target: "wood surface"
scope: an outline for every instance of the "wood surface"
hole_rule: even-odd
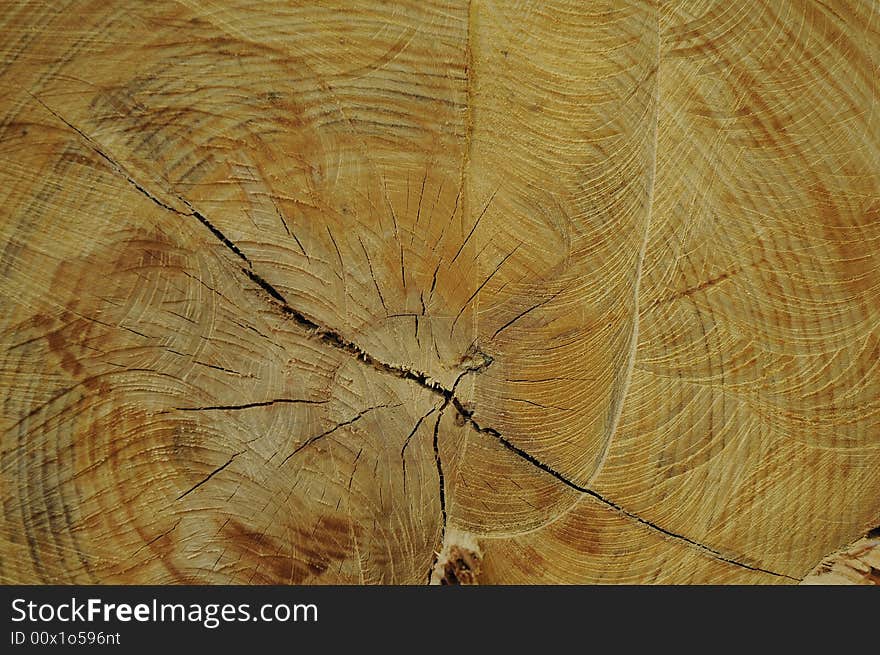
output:
[[[640,1],[438,0],[320,2],[201,0],[135,2],[1,0],[0,5],[0,387],[2,391],[0,581],[7,583],[797,583],[831,554],[880,526],[880,6],[873,0]]]
[[[874,530],[865,537],[823,560],[801,583],[805,585],[842,585],[847,584],[870,585],[880,585],[880,530]]]

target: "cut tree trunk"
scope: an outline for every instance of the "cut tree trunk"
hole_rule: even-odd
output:
[[[880,117],[877,110],[880,22],[876,2],[709,2],[430,0],[315,3],[222,0],[5,2],[0,13],[0,226],[2,382],[0,581],[9,583],[791,583],[801,580],[825,557],[880,524]]]

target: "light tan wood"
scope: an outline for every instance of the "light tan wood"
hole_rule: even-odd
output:
[[[880,121],[877,111],[880,15],[871,0],[707,2],[451,0],[317,3],[202,0],[94,2],[3,2],[0,18],[0,222],[2,389],[0,580],[7,583],[792,583],[802,580],[822,559],[880,524]]]
[[[871,585],[880,585],[880,533],[874,532],[826,558],[801,582],[806,585],[844,585],[848,584]]]

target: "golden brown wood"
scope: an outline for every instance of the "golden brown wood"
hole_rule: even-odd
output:
[[[104,583],[593,583],[789,583],[801,580],[826,556],[880,524],[880,124],[877,111],[880,17],[872,0],[710,2],[441,0],[255,3],[233,0],[6,2],[0,13],[0,264],[3,268],[0,582]]]

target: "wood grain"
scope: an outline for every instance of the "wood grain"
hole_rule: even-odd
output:
[[[194,0],[129,2],[5,0],[0,13],[0,337],[2,390],[0,580],[5,583],[793,583],[880,524],[880,122],[877,112],[880,18],[873,0],[709,2],[473,0],[301,2]]]
[[[843,585],[847,584],[870,585],[880,585],[880,537],[876,530],[865,537],[824,559],[801,583],[805,585]]]

